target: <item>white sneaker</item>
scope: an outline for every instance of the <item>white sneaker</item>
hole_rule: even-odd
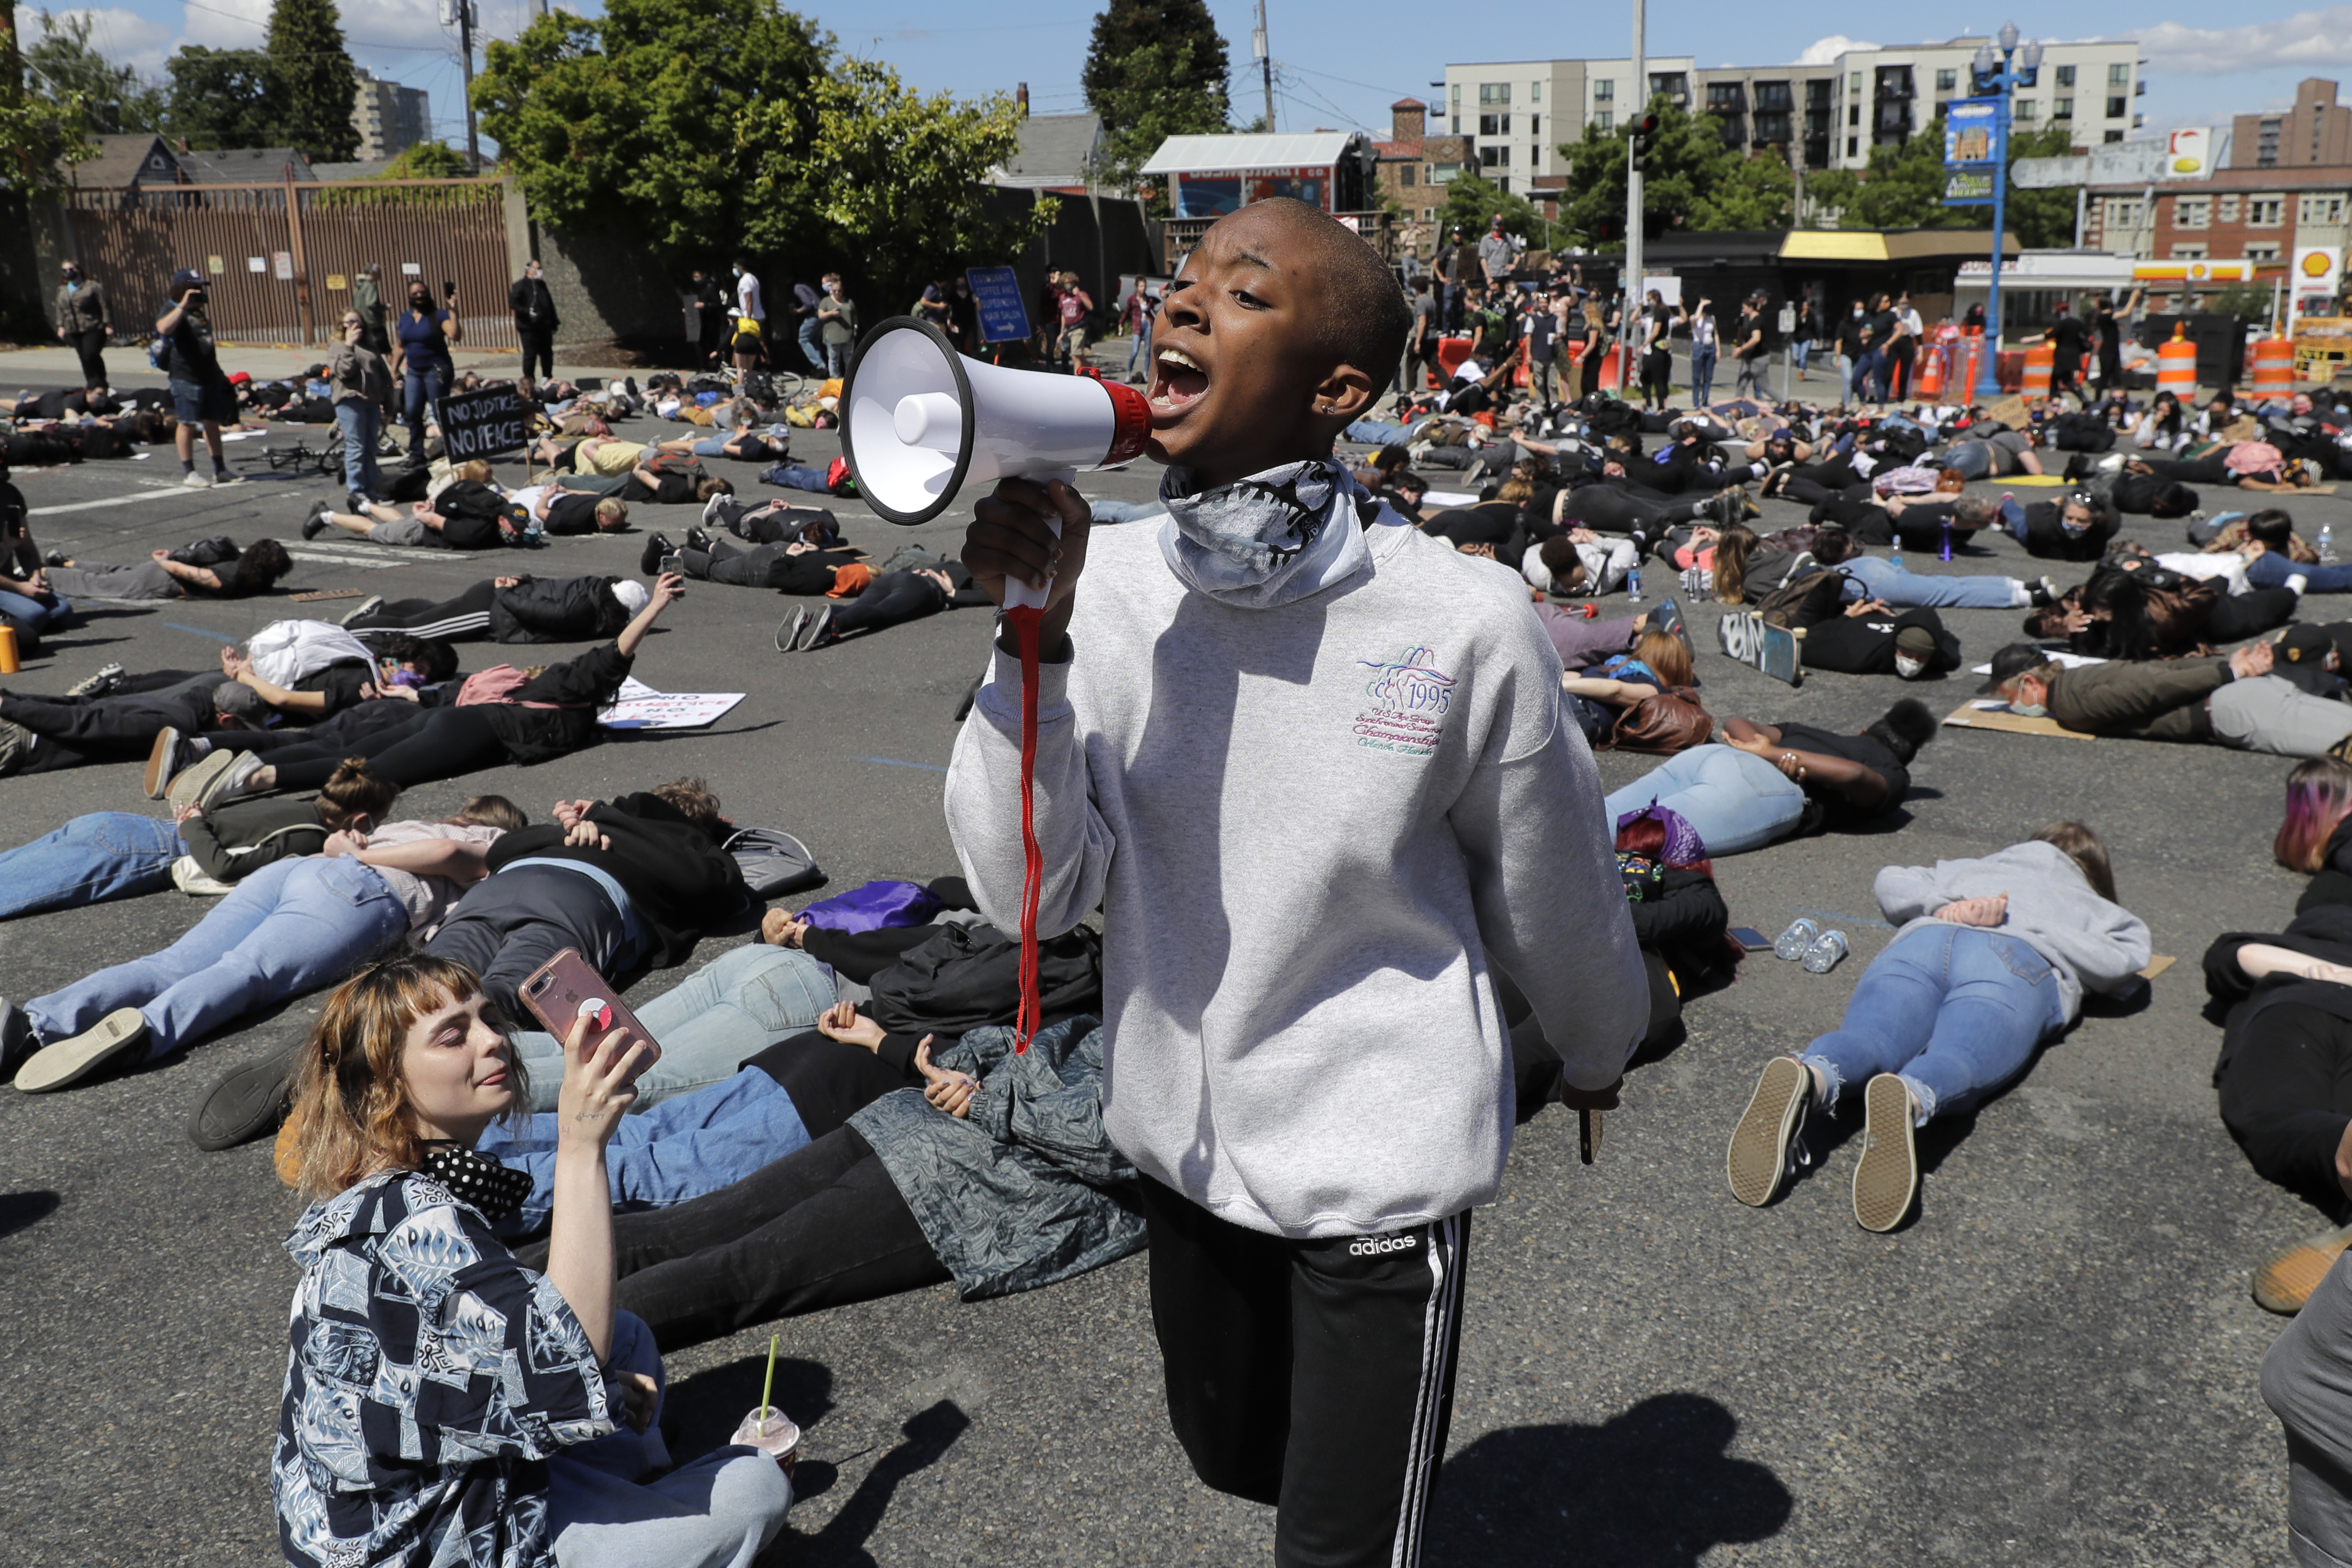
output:
[[[207,809],[256,792],[250,782],[264,765],[260,753],[247,752],[225,753],[231,759],[226,766],[213,777],[198,794],[194,802],[200,808]]]
[[[181,483],[184,488],[212,488],[214,481],[198,471],[192,470],[185,474]]]
[[[2306,592],[2308,584],[2308,576],[2303,574],[2293,574],[2286,578],[2284,585],[2300,597]]]

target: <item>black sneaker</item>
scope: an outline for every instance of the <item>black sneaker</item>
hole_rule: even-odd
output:
[[[43,1042],[23,1010],[5,998],[0,998],[0,1081],[13,1080],[17,1068],[43,1047]]]
[[[43,559],[45,565],[54,568],[63,568],[67,566],[68,559],[65,552],[59,549],[52,548],[44,554]]]
[[[314,540],[330,526],[327,519],[330,509],[327,503],[322,500],[316,503],[300,526],[301,537],[307,541]]]
[[[2046,575],[2026,584],[2031,608],[2046,608],[2056,603],[2062,595],[2052,577]]]
[[[269,1134],[279,1125],[288,1110],[291,1080],[301,1045],[298,1041],[269,1056],[236,1067],[213,1082],[195,1104],[188,1123],[188,1135],[197,1148],[209,1152],[229,1149]]]
[[[699,525],[689,529],[686,536],[685,549],[707,554],[713,552],[713,540]]]
[[[651,576],[657,573],[663,557],[676,552],[676,548],[660,531],[654,531],[648,538],[641,552],[640,570],[642,574]]]

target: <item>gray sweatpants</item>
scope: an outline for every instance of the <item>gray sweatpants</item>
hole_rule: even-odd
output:
[[[2223,744],[2241,749],[2303,758],[2319,757],[2352,731],[2352,705],[2308,694],[2288,681],[2272,675],[2233,680],[2213,691],[2208,705],[2215,738]]]
[[[2342,1396],[2347,1381],[2352,1381],[2352,1276],[2347,1276],[2348,1252],[2320,1282],[2297,1317],[2282,1332],[2263,1361],[2260,1373],[2261,1394],[2284,1426],[2289,1470],[2289,1544],[2295,1562],[2306,1568],[2335,1568],[2352,1560],[2352,1496],[2347,1496],[2347,1477],[2352,1474],[2352,1408]]]

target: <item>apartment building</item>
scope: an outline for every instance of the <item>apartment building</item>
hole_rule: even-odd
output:
[[[2308,78],[2298,85],[2292,110],[2234,116],[2230,167],[2233,169],[2291,169],[2352,165],[2352,108],[2338,106],[2336,82]]]
[[[1431,108],[1421,100],[1409,98],[1392,103],[1391,137],[1375,143],[1378,185],[1381,195],[1393,201],[1404,215],[1396,232],[1401,255],[1408,250],[1425,259],[1435,254],[1437,218],[1446,201],[1445,187],[1471,157],[1469,139],[1444,132],[1443,116],[1436,132],[1430,130]]]
[[[394,157],[410,147],[432,138],[428,92],[376,78],[363,68],[354,67],[355,89],[352,121],[361,140],[358,161],[379,162]]]
[[[1923,130],[1951,98],[1969,96],[1970,63],[1983,38],[1963,36],[1938,44],[1849,49],[1832,61],[1779,66],[1699,68],[1692,56],[1659,56],[1644,60],[1650,92],[1685,110],[1716,115],[1727,143],[1820,169],[1864,167],[1874,145],[1900,143]],[[1567,170],[1558,146],[1581,138],[1587,127],[1607,133],[1645,101],[1633,79],[1630,58],[1448,64],[1439,106],[1448,132],[1469,138],[1481,174],[1530,197],[1560,183]],[[2142,122],[2135,103],[2145,89],[2135,40],[2047,45],[2036,85],[2015,95],[2015,122],[2022,129],[2061,122],[2074,129],[2076,147],[2122,141]]]

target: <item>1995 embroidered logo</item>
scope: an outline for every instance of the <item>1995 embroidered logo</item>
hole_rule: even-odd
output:
[[[1433,651],[1425,647],[1411,647],[1393,659],[1359,660],[1360,665],[1372,672],[1365,689],[1376,707],[1357,713],[1352,731],[1358,746],[1408,755],[1427,756],[1435,751],[1457,679],[1434,668]]]

